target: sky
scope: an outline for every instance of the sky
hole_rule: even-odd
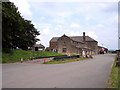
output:
[[[75,0],[60,0],[62,1],[49,0],[9,0],[12,2],[17,6],[19,11],[24,18],[28,20],[31,20],[37,30],[40,31],[40,35],[36,37],[40,39],[40,41],[36,43],[40,43],[47,47],[49,46],[49,42],[52,38],[53,37],[59,37],[63,35],[64,34],[68,36],[82,36],[83,32],[87,33],[85,34],[87,35],[98,41],[98,45],[106,47],[109,49],[114,49],[114,50],[118,49],[118,1],[116,0],[94,0],[90,1],[84,0],[79,1]]]

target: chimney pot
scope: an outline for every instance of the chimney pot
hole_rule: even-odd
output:
[[[86,36],[85,37],[85,32],[83,32],[83,42],[85,42]]]

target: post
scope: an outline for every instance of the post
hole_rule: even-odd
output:
[[[46,62],[46,58],[44,58],[44,64]]]
[[[34,54],[35,48],[33,46],[33,57],[34,59]]]
[[[21,58],[21,63],[23,63],[23,58]]]

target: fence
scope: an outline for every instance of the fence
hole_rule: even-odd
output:
[[[78,55],[74,55],[72,56],[64,56],[54,57],[53,60],[58,60],[71,59],[80,58],[80,56]]]
[[[62,55],[60,56],[39,56],[31,58],[32,59],[39,59],[46,58],[59,57],[63,57],[68,55]]]

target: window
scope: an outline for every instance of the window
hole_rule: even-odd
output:
[[[63,48],[63,53],[66,53],[67,49],[65,48]]]

